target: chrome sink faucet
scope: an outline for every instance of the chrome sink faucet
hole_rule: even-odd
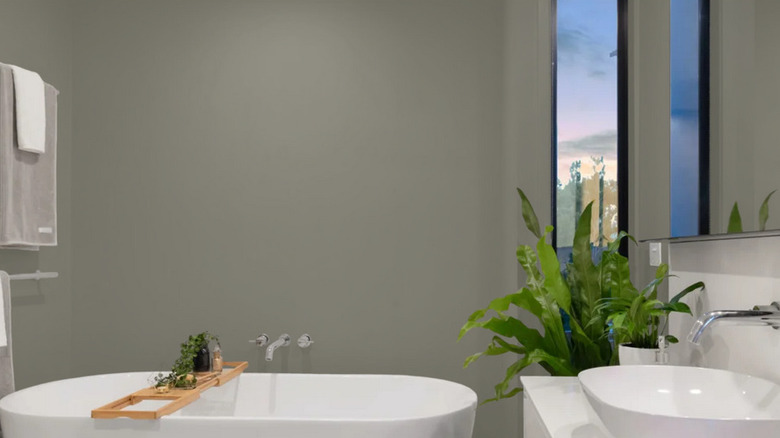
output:
[[[274,352],[277,348],[289,346],[291,341],[291,337],[287,334],[282,334],[279,338],[268,346],[266,351],[265,360],[268,361],[272,361]]]
[[[694,324],[687,338],[689,342],[698,345],[700,344],[700,338],[707,328],[720,321],[734,322],[740,325],[762,325],[769,326],[775,329],[780,329],[780,304],[773,302],[769,305],[763,306],[756,306],[751,310],[719,310],[708,312],[699,317]]]

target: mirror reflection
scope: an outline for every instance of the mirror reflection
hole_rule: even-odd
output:
[[[711,233],[767,230],[780,228],[780,195],[769,196],[780,187],[778,173],[780,158],[776,129],[780,114],[780,87],[776,84],[780,73],[780,30],[777,25],[780,14],[780,3],[775,0],[713,0],[711,4],[710,63],[711,138],[710,193]]]

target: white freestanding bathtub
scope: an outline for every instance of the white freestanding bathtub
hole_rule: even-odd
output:
[[[201,398],[177,412],[158,420],[106,419],[91,419],[91,410],[146,386],[150,372],[92,376],[57,381],[28,388],[9,395],[0,400],[0,421],[4,438],[126,438],[149,437],[192,438],[471,438],[478,396],[471,389],[456,383],[431,378],[389,375],[266,374],[246,373],[220,387],[214,387],[201,394]],[[157,409],[162,402],[144,401],[133,409]]]

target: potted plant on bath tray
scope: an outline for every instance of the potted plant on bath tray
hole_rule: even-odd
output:
[[[196,335],[190,335],[187,341],[181,344],[180,356],[175,362],[170,373],[166,374],[160,373],[153,377],[153,385],[161,394],[173,388],[184,389],[195,389],[198,379],[198,374],[208,373],[211,368],[210,353],[208,347],[209,341],[215,341],[219,346],[219,341],[218,337],[208,332],[203,332]]]

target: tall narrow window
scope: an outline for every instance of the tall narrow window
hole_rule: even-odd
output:
[[[618,124],[619,105],[618,92],[619,78],[618,57],[619,25],[618,0],[557,0],[554,14],[555,20],[554,117],[555,195],[556,241],[560,262],[566,262],[570,257],[576,222],[587,205],[592,202],[592,224],[591,241],[595,258],[616,237],[619,229],[618,174]]]

